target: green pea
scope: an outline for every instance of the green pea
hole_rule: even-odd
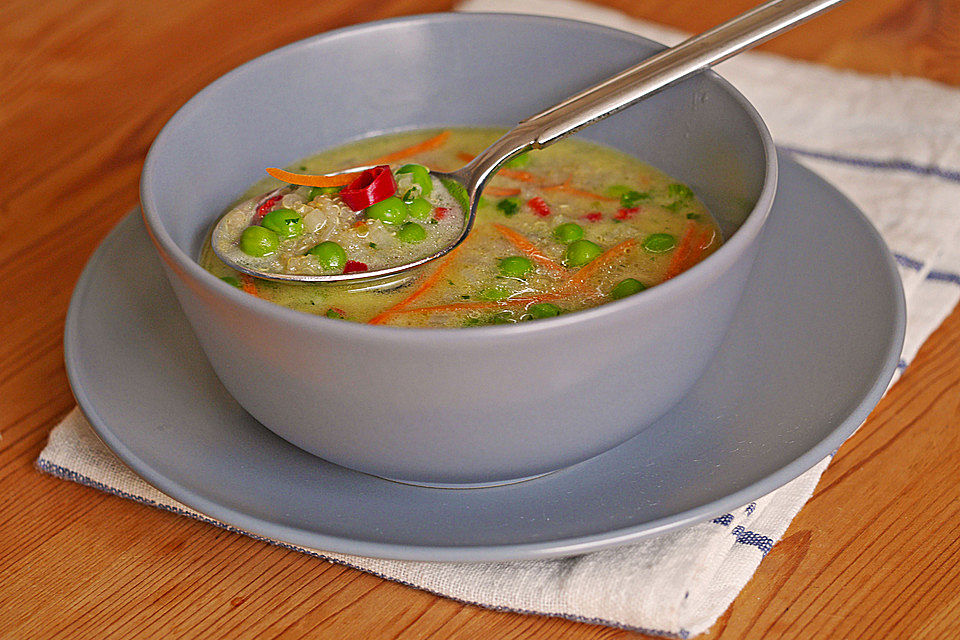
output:
[[[280,238],[289,238],[294,237],[303,233],[302,217],[296,211],[284,208],[280,208],[269,212],[263,218],[260,225],[275,232]]]
[[[507,298],[512,294],[509,290],[503,287],[491,287],[481,291],[478,297],[483,300],[492,301],[499,301]]]
[[[590,262],[602,253],[601,248],[596,244],[588,240],[581,239],[575,241],[569,245],[565,253],[564,264],[568,266],[582,266]]]
[[[561,309],[557,306],[551,303],[545,302],[530,305],[526,310],[527,312],[533,319],[541,319],[560,315]]]
[[[402,225],[397,232],[397,237],[401,242],[412,243],[418,243],[423,241],[426,237],[426,230],[420,225],[414,222],[409,222]]]
[[[421,190],[421,196],[425,197],[430,195],[433,187],[432,180],[429,174],[429,170],[424,166],[417,164],[405,164],[397,170],[396,174],[410,173],[414,183],[420,186]]]
[[[237,288],[241,288],[241,284],[238,278],[231,276],[224,276],[219,278],[228,284]]]
[[[345,265],[347,260],[345,251],[340,245],[332,241],[324,241],[311,248],[307,253],[316,257],[325,271],[341,271]]]
[[[242,232],[240,240],[240,249],[245,253],[251,256],[258,257],[265,257],[273,254],[278,250],[279,240],[277,234],[273,231],[260,226],[249,226]]]
[[[424,220],[429,219],[433,211],[433,207],[430,202],[423,198],[416,198],[406,206],[409,216],[415,219]]]
[[[568,244],[582,238],[584,233],[583,229],[579,224],[568,222],[560,225],[553,230],[553,235],[556,240],[564,244]]]
[[[399,197],[392,196],[371,205],[365,209],[365,215],[369,218],[378,220],[387,224],[402,224],[406,219],[408,214],[407,207]]]
[[[506,163],[506,167],[517,168],[522,168],[529,164],[530,158],[529,153],[525,152],[515,157]]]
[[[511,256],[499,260],[499,270],[502,275],[510,277],[521,278],[533,269],[533,264],[531,260],[522,256]]]
[[[308,201],[312,201],[321,195],[331,195],[339,193],[344,188],[341,186],[335,186],[331,187],[312,187],[308,195]]]
[[[654,253],[662,253],[673,249],[676,245],[676,238],[672,235],[664,233],[655,233],[647,237],[642,244],[643,248],[649,252]]]
[[[618,300],[642,291],[647,288],[644,284],[637,280],[632,278],[628,278],[621,281],[614,286],[609,295],[611,299]]]
[[[511,216],[517,213],[520,208],[520,200],[516,197],[508,197],[499,201],[496,208],[506,216]]]

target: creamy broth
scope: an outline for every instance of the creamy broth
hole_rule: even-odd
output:
[[[617,150],[572,138],[520,157],[501,169],[482,194],[475,228],[461,247],[410,276],[364,286],[289,284],[264,281],[239,274],[223,264],[206,244],[200,263],[214,274],[252,294],[300,311],[360,322],[409,327],[457,327],[512,323],[549,317],[588,308],[636,294],[679,274],[712,253],[722,242],[718,226],[690,189],[659,171]],[[367,139],[319,154],[292,165],[300,173],[324,173],[347,167],[364,165],[438,137],[438,131],[416,131]],[[406,247],[410,260],[435,246],[397,241],[402,226],[414,221],[412,217],[390,224],[360,216],[357,223],[345,226],[350,231],[339,238],[348,260],[377,264],[378,254],[395,261]],[[451,129],[441,144],[388,163],[393,171],[411,162],[445,172],[460,167],[502,133],[491,129]],[[431,212],[414,220],[419,226],[455,235],[461,221],[442,186],[435,182],[433,191],[440,200],[431,201]],[[320,236],[290,239],[291,249],[281,269],[289,270]],[[277,203],[276,207],[313,207],[307,188],[299,188],[295,199]],[[282,184],[269,178],[252,186],[246,198]],[[442,242],[441,233],[435,233],[430,242]]]

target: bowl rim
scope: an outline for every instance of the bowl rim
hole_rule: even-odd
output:
[[[361,23],[323,32],[288,44],[256,57],[230,70],[201,89],[177,110],[164,125],[151,144],[142,169],[139,193],[142,215],[148,234],[162,261],[183,279],[201,288],[207,294],[224,298],[264,318],[306,330],[324,330],[348,340],[367,339],[402,341],[414,346],[428,345],[437,346],[462,343],[464,339],[503,338],[571,328],[606,317],[629,313],[635,308],[657,307],[683,291],[700,286],[702,281],[710,281],[710,272],[723,273],[759,237],[772,206],[777,186],[778,167],[776,150],[771,134],[756,108],[733,85],[711,69],[701,71],[743,109],[760,136],[764,178],[756,203],[731,238],[706,259],[667,281],[645,291],[643,296],[634,296],[536,322],[458,328],[455,332],[445,328],[409,328],[340,321],[295,310],[245,293],[217,278],[181,249],[166,230],[157,211],[153,174],[160,148],[169,132],[197,110],[203,97],[234,77],[293,50],[311,46],[317,41],[333,39],[401,24],[432,23],[467,20],[505,20],[570,26],[595,31],[610,37],[634,39],[665,49],[662,44],[628,31],[567,18],[509,13],[465,12],[445,12],[420,14]]]

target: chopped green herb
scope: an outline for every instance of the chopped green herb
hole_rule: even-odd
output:
[[[511,216],[517,213],[520,208],[520,200],[516,197],[509,197],[499,201],[496,208],[506,216]]]
[[[487,315],[471,316],[467,318],[463,321],[462,326],[467,327],[504,324],[516,323],[517,321],[513,316],[513,312],[509,311],[501,311],[496,313]]]
[[[345,314],[342,310],[332,307],[326,311],[325,316],[329,318],[338,319],[345,319]]]
[[[369,242],[368,245],[371,248],[376,249],[378,245],[377,244],[373,242]]]
[[[636,206],[639,201],[648,200],[652,197],[648,192],[639,192],[635,190],[628,190],[620,195],[620,203],[623,208],[632,208]]]
[[[695,220],[699,220],[701,216],[700,215],[700,214],[690,212],[692,213],[686,213],[686,218],[688,219]]]
[[[231,276],[224,276],[220,279],[228,284],[237,288],[241,288],[241,284],[238,278]]]
[[[678,183],[674,183],[667,186],[668,195],[675,200],[686,200],[691,199],[694,195],[693,191],[686,185]]]

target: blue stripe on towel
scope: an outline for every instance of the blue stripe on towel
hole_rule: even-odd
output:
[[[754,546],[761,550],[764,557],[772,548],[774,542],[770,537],[761,535],[754,532],[746,530],[742,525],[737,525],[730,533],[736,537],[736,543]]]
[[[863,168],[909,172],[917,175],[937,177],[952,182],[960,183],[960,171],[945,168],[934,165],[920,165],[906,160],[898,159],[881,160],[857,156],[837,154],[817,151],[790,146],[778,145],[781,149],[797,155]]]
[[[950,272],[936,271],[930,271],[925,278],[928,280],[943,282],[947,282],[960,285],[960,274]]]
[[[937,282],[946,282],[960,285],[960,274],[946,271],[931,270],[925,277],[925,279]],[[924,262],[899,253],[893,253],[894,257],[897,263],[902,267],[916,271],[923,270]]]
[[[899,253],[893,253],[894,257],[896,261],[900,266],[917,271],[921,270],[924,263]]]

